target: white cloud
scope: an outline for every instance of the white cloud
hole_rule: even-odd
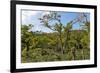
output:
[[[22,24],[26,24],[25,25],[29,24],[33,24],[35,26],[31,29],[34,31],[38,31],[47,32],[52,32],[52,30],[50,30],[50,29],[45,27],[41,24],[37,18],[41,17],[42,16],[50,14],[50,12],[48,11],[24,11],[26,10],[22,11]]]
[[[40,12],[36,11],[22,11],[22,21],[26,20],[27,19],[31,16],[36,15]]]
[[[47,12],[43,12],[42,16],[46,15],[50,15],[50,11],[45,11]]]

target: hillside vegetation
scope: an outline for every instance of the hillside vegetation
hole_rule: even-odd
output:
[[[82,14],[82,16],[78,17],[71,21],[68,22],[70,23],[66,23],[66,26],[63,25],[60,20],[61,16],[54,12],[52,12],[51,15],[52,16],[48,15],[47,15],[43,17],[39,18],[39,19],[41,23],[44,27],[48,28],[54,32],[49,32],[35,31],[31,31],[31,29],[35,26],[30,24],[28,25],[21,25],[21,61],[22,63],[35,62],[40,62],[57,61],[63,61],[80,60],[85,60],[90,59],[90,22],[84,19],[88,19],[87,18],[85,14]],[[81,22],[79,23],[83,25],[80,25],[80,27],[81,29],[74,30],[73,27],[74,24],[78,22]],[[52,25],[48,22],[51,21],[57,21],[57,23],[56,23],[51,26]],[[47,19],[49,20],[44,20]]]

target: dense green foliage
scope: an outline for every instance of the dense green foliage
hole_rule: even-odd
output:
[[[66,26],[63,26],[63,25],[60,20],[60,17],[62,17],[56,14],[58,13],[52,13],[52,16],[48,18],[48,21],[46,21],[42,18],[40,18],[40,21],[42,21],[43,25],[44,26],[54,31],[54,32],[47,33],[45,32],[38,32],[40,31],[35,32],[31,31],[32,27],[35,27],[30,24],[28,25],[22,25],[21,28],[21,57],[22,57],[21,59],[22,63],[33,62],[39,62],[54,61],[75,60],[83,60],[90,59],[90,49],[89,45],[90,41],[89,38],[90,40],[90,30],[89,26],[90,28],[90,23],[89,21],[81,22],[83,24],[84,22],[84,25],[80,26],[81,27],[81,31],[80,29],[78,30],[73,30],[72,26],[74,23],[74,21],[72,21],[66,24]],[[56,23],[52,26],[51,27],[49,21],[53,21],[51,20],[55,21],[59,21]],[[78,20],[77,22],[79,22]]]

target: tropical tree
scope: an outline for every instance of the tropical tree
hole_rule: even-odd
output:
[[[57,36],[58,36],[57,40],[59,41],[56,41],[60,43],[58,45],[61,45],[59,46],[60,48],[60,49],[62,56],[64,51],[63,48],[62,35],[63,26],[60,19],[62,17],[58,14],[56,13],[58,12],[50,12],[50,14],[47,14],[40,18],[39,18],[41,22],[41,24],[42,22],[44,26],[54,31],[55,32],[57,32]],[[51,22],[54,21],[56,22],[53,24],[49,22]]]

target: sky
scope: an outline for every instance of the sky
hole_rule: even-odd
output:
[[[34,10],[36,11],[32,10],[22,10],[21,16],[22,14],[21,18],[21,22],[23,22],[20,24],[25,25],[27,25],[32,24],[34,27],[33,26],[32,31],[36,31],[49,32],[53,32],[53,31],[46,27],[41,24],[43,23],[40,23],[39,17],[40,19],[43,15],[51,13],[48,11],[38,11]],[[64,25],[62,26],[66,26],[68,22],[69,22],[74,19],[78,16],[79,16],[80,13],[76,12],[56,12],[62,17],[60,19],[62,24]],[[79,23],[75,23],[73,26],[73,30],[74,28],[75,30],[79,29]],[[90,13],[85,13],[87,16],[89,22],[90,20]]]

